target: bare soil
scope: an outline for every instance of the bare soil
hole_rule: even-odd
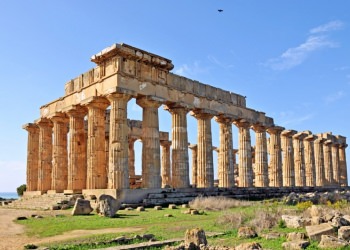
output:
[[[23,249],[24,246],[28,244],[41,244],[67,240],[87,236],[110,233],[131,232],[136,232],[142,230],[142,227],[117,228],[110,228],[94,230],[76,230],[70,231],[60,235],[44,238],[32,237],[28,237],[25,232],[25,227],[14,222],[18,216],[22,216],[29,217],[33,214],[45,216],[50,215],[69,213],[68,211],[39,211],[18,209],[14,209],[0,208],[0,250],[16,250]]]

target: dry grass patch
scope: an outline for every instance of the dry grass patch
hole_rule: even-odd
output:
[[[193,201],[189,202],[189,206],[194,209],[200,210],[219,211],[237,207],[244,207],[252,205],[252,202],[247,201],[237,200],[225,197],[219,196],[215,197],[198,197],[193,200]]]

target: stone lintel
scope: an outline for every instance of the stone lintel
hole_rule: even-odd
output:
[[[111,88],[105,91],[105,95],[107,96],[113,94],[123,94],[128,95],[132,97],[136,97],[137,95],[137,93],[136,92],[132,90],[119,87],[114,87],[112,88]]]
[[[135,60],[147,64],[149,64],[155,67],[164,69],[169,71],[173,69],[174,65],[172,64],[171,60],[149,52],[133,47],[124,43],[120,44],[114,44],[111,46],[106,48],[100,52],[96,54],[91,57],[91,61],[97,63],[95,64],[100,64],[105,61],[115,56],[119,56],[130,59]]]

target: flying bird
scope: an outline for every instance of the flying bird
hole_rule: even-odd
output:
[[[223,9],[218,9],[218,12],[223,12]]]

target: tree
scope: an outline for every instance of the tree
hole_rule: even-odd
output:
[[[17,188],[17,192],[18,196],[22,196],[24,192],[25,190],[26,192],[26,184],[23,184]]]

